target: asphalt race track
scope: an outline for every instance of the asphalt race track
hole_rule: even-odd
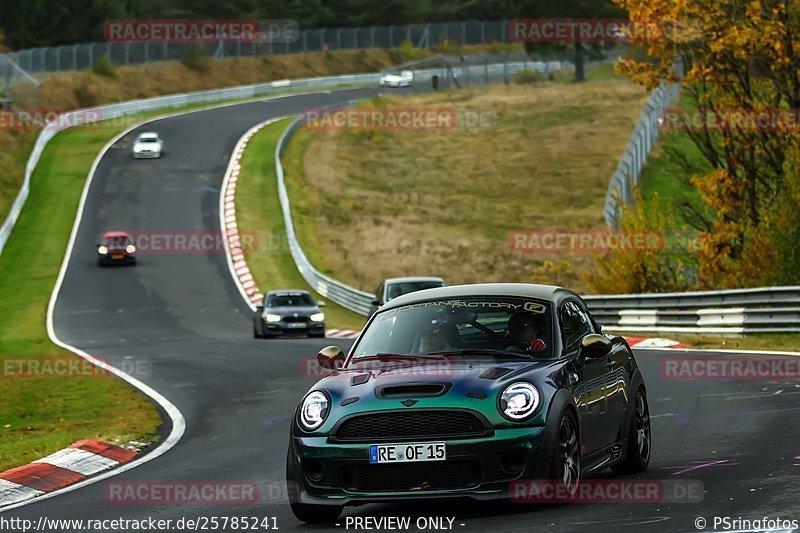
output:
[[[292,515],[282,489],[290,418],[297,403],[314,380],[303,376],[302,364],[330,341],[293,339],[260,341],[252,339],[250,312],[231,278],[223,254],[144,254],[135,268],[97,268],[95,246],[102,231],[116,228],[159,231],[219,231],[219,187],[235,142],[248,128],[263,120],[374,93],[375,89],[358,89],[243,104],[165,119],[141,128],[157,130],[165,140],[166,156],[158,160],[131,160],[128,146],[138,130],[130,133],[109,150],[97,169],[54,315],[56,333],[64,341],[127,369],[133,361],[146,362],[144,375],[134,375],[164,395],[182,412],[188,426],[182,440],[165,455],[108,480],[3,513],[5,518],[166,518],[228,516],[275,517],[280,530],[326,529],[302,526]],[[335,530],[344,530],[348,516],[455,516],[454,529],[466,531],[695,531],[695,518],[719,516],[800,518],[800,423],[800,384],[794,382],[667,381],[660,376],[659,360],[671,352],[639,350],[637,355],[649,389],[654,451],[647,478],[701,481],[706,487],[702,503],[664,504],[638,503],[549,505],[475,504],[461,501],[349,507]],[[104,484],[122,480],[223,480],[256,481],[261,488],[262,502],[242,505],[109,504],[104,499]],[[346,349],[349,341],[335,341]]]

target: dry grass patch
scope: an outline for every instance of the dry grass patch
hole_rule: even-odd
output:
[[[458,117],[479,113],[495,118],[491,126],[473,129],[459,127],[452,131],[430,132],[346,131],[332,132],[301,130],[286,154],[287,176],[304,246],[317,267],[363,289],[371,290],[385,277],[408,275],[441,275],[451,283],[490,281],[553,282],[584,290],[581,273],[594,263],[588,255],[550,255],[537,257],[510,253],[508,239],[510,231],[604,227],[602,212],[608,182],[647,96],[643,90],[624,80],[608,80],[576,85],[549,83],[538,86],[498,86],[372,101],[365,107],[419,107],[453,106]]]

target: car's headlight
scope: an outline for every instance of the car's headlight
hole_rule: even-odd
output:
[[[540,396],[538,391],[535,386],[527,382],[517,382],[505,388],[501,394],[499,400],[499,410],[508,419],[514,421],[522,421],[528,418],[535,413],[540,403]]]
[[[327,395],[320,391],[313,391],[306,396],[302,402],[299,415],[299,421],[301,428],[307,431],[312,431],[318,429],[324,422],[327,417],[329,410],[329,401]]]
[[[267,322],[278,322],[282,319],[280,315],[272,314],[267,314],[265,318]]]
[[[127,245],[126,247],[126,251],[128,254],[132,254],[136,252],[136,249],[134,245]]]
[[[99,246],[98,248],[98,252],[100,255],[104,255],[108,254],[108,248],[105,246]]]
[[[310,320],[314,322],[320,322],[324,321],[325,318],[324,313],[319,312],[321,313],[315,313],[310,316]]]

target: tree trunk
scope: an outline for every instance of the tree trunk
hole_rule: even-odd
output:
[[[586,78],[585,77],[584,54],[584,49],[581,43],[577,42],[575,45],[575,55],[574,59],[575,67],[575,77],[574,81],[577,83],[584,82]]]

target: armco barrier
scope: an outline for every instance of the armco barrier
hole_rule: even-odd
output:
[[[267,83],[242,86],[231,88],[179,94],[132,101],[95,107],[88,110],[76,110],[61,115],[58,123],[73,125],[84,123],[91,116],[98,116],[105,120],[118,118],[138,112],[174,108],[183,106],[249,98],[289,91],[329,88],[354,85],[366,85],[377,84],[380,74],[356,74],[352,75],[322,77],[292,80],[281,80]],[[24,181],[0,230],[0,254],[2,252],[29,194],[31,177],[44,149],[48,143],[59,130],[55,128],[45,128],[38,136],[26,165]]]
[[[131,101],[72,111],[61,115],[57,123],[73,126],[84,123],[91,117],[99,117],[104,120],[115,119],[139,112],[175,108],[185,106],[251,98],[290,91],[323,89],[347,86],[377,85],[380,74],[358,74],[275,81],[261,84],[256,84],[220,89],[179,94]],[[3,250],[30,192],[30,180],[45,147],[57,132],[67,128],[45,128],[38,136],[26,165],[23,183],[0,230],[0,255]],[[563,64],[556,62],[547,63],[537,62],[511,62],[499,64],[485,65],[475,65],[455,72],[455,76],[471,75],[476,77],[487,72],[493,75],[504,74],[510,75],[525,68],[542,72],[548,69],[559,68]],[[415,80],[430,80],[433,76],[441,73],[441,69],[427,69],[415,73]]]
[[[607,330],[735,334],[762,332],[800,332],[800,287],[768,287],[750,289],[633,295],[585,296],[584,298],[592,313]],[[296,237],[281,159],[287,144],[300,125],[299,119],[291,124],[280,138],[275,156],[279,195],[292,256],[300,273],[312,288],[340,305],[364,315],[368,313],[373,294],[351,287],[320,272],[310,263]]]
[[[638,181],[648,156],[660,132],[660,120],[663,114],[678,97],[679,89],[676,85],[658,87],[653,90],[641,113],[636,125],[630,137],[610,182],[605,199],[604,216],[606,223],[609,227],[618,228],[622,214],[622,208],[630,202],[634,186],[638,186]]]

